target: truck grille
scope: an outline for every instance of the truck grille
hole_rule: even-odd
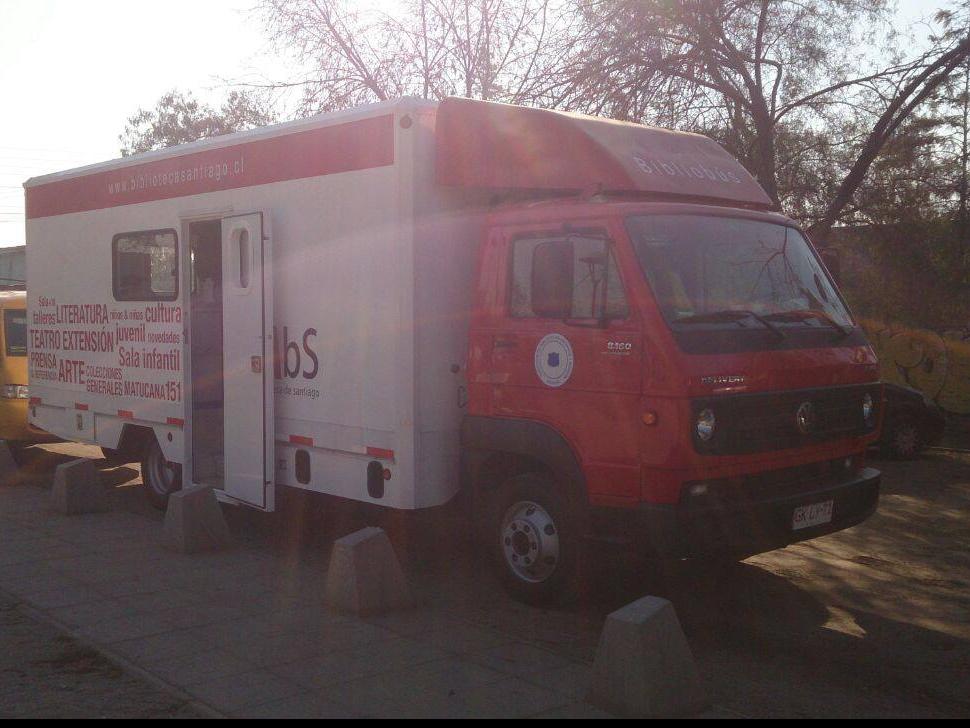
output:
[[[871,384],[753,394],[732,395],[694,400],[692,404],[693,422],[702,410],[710,409],[715,413],[716,425],[714,436],[706,443],[694,434],[695,449],[700,453],[722,455],[747,454],[793,448],[846,437],[857,437],[871,433],[879,419],[882,397],[880,384]],[[868,393],[873,398],[874,412],[868,423],[864,421],[862,409],[863,397]],[[810,428],[799,427],[798,412],[807,402],[811,423]]]

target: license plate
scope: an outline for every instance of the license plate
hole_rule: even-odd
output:
[[[834,504],[834,500],[827,501],[794,508],[792,523],[792,530],[798,530],[831,522]]]

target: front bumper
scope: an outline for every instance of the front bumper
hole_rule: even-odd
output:
[[[817,484],[804,491],[756,499],[696,505],[685,501],[674,505],[642,504],[636,511],[599,513],[594,521],[601,526],[607,522],[622,529],[652,555],[677,558],[710,556],[737,558],[772,550],[858,525],[875,512],[878,503],[881,473],[873,468],[863,468],[845,480]],[[834,500],[831,522],[794,531],[792,525],[794,508]]]

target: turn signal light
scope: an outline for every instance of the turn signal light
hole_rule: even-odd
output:
[[[646,411],[642,416],[642,421],[644,425],[651,426],[655,426],[658,422],[658,416],[656,412],[650,411]]]

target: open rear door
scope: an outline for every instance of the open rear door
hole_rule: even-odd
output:
[[[222,223],[224,378],[225,493],[235,499],[265,509],[274,508],[273,475],[274,449],[274,401],[272,367],[272,342],[273,308],[271,248],[263,212],[224,217]]]

